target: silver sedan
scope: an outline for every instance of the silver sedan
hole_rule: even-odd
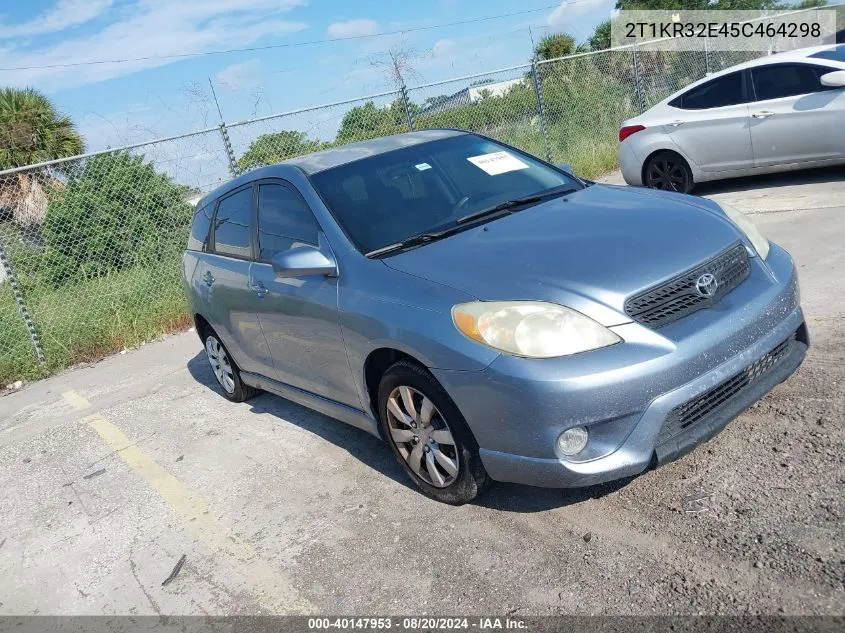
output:
[[[627,184],[688,193],[696,183],[713,180],[796,169],[845,164],[845,44],[780,53],[741,64],[713,74],[677,92],[639,116],[623,122],[619,134],[619,163]]]

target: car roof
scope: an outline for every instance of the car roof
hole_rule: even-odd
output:
[[[428,129],[365,140],[307,154],[282,161],[278,163],[254,169],[235,178],[211,191],[197,203],[196,208],[201,208],[210,202],[243,185],[264,178],[288,178],[292,168],[297,168],[310,176],[322,171],[395,150],[441,139],[463,135],[469,133],[460,130],[448,129]]]
[[[776,63],[797,62],[818,63],[822,65],[829,65],[835,68],[842,66],[842,62],[818,54],[830,53],[837,50],[842,45],[825,45],[805,48],[762,56],[749,61],[738,64],[710,74],[697,81],[687,85],[660,102],[661,105],[665,104],[689,90],[710,80],[742,70]]]
[[[428,129],[366,140],[319,151],[286,160],[282,164],[295,165],[310,175],[335,167],[359,160],[395,150],[445,138],[466,134],[466,132],[448,129]]]

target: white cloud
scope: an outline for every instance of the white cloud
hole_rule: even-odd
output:
[[[339,38],[361,36],[372,35],[378,32],[378,23],[370,19],[354,19],[352,20],[335,22],[329,25],[327,32],[329,36]]]
[[[53,7],[43,12],[30,21],[19,24],[13,25],[0,22],[0,38],[9,38],[29,36],[57,32],[85,23],[97,17],[112,6],[114,0],[59,0]]]
[[[233,64],[226,67],[216,74],[216,85],[232,90],[245,89],[254,88],[260,84],[262,73],[262,68],[259,60],[255,59]]]
[[[436,41],[432,48],[432,56],[435,58],[441,58],[453,56],[456,50],[456,41],[449,39],[443,39]]]
[[[201,53],[213,50],[248,46],[272,35],[275,43],[281,37],[307,28],[306,24],[282,19],[279,14],[304,4],[307,0],[205,0],[197,3],[184,0],[136,0],[132,6],[120,12],[118,19],[98,31],[64,39],[39,48],[31,48],[28,42],[8,42],[0,51],[0,68],[30,67],[23,70],[2,70],[5,85],[32,85],[48,92],[102,81],[146,69],[168,65],[185,58],[160,59],[162,56]],[[50,68],[32,68],[45,66],[74,64],[105,59],[126,59],[152,57],[123,63],[109,63]]]
[[[611,0],[578,0],[576,3],[571,0],[563,0],[560,5],[548,16],[547,21],[548,26],[554,29],[558,29],[565,30],[574,18],[596,10],[601,9],[606,7],[609,12],[612,8],[613,4]]]

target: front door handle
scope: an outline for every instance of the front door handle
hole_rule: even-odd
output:
[[[683,124],[685,122],[681,120],[676,120],[668,124],[671,127],[677,127]]]
[[[757,112],[752,114],[753,117],[757,119],[765,119],[769,117],[774,115],[776,113],[769,111],[760,111],[762,112]]]
[[[269,291],[260,280],[256,283],[249,286],[258,295],[259,299],[263,299]]]
[[[207,270],[203,278],[203,279],[206,285],[210,287],[214,283],[215,279],[211,272]]]

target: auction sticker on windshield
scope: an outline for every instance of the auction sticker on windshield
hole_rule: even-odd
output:
[[[523,162],[511,154],[505,151],[501,151],[466,158],[469,161],[490,175],[497,175],[508,172],[529,168],[529,165]]]

